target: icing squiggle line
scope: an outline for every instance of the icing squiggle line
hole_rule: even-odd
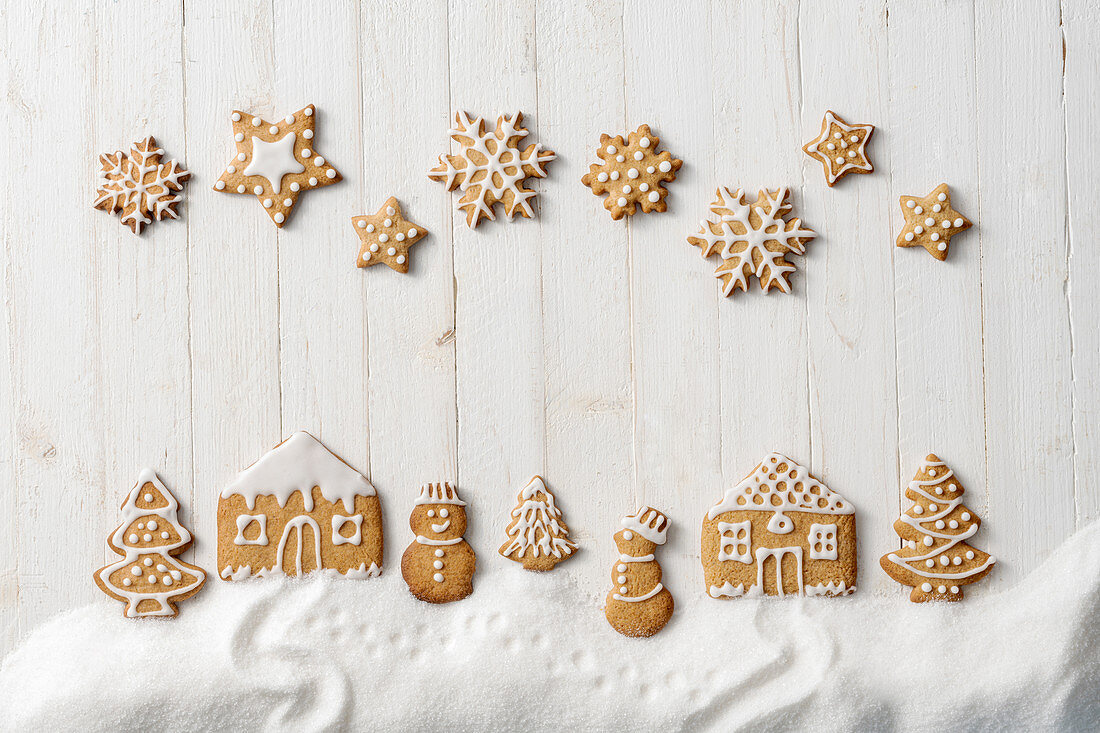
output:
[[[613,599],[627,602],[641,602],[650,599],[659,593],[663,588],[663,584],[659,582],[647,593],[640,596],[624,596],[617,593],[613,595]]]

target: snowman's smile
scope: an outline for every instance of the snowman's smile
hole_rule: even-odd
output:
[[[434,533],[441,533],[448,529],[451,525],[451,521],[449,519],[441,524],[432,524],[431,528]]]

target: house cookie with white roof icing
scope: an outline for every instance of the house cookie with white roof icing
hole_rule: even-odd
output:
[[[363,578],[381,575],[383,548],[380,500],[369,481],[307,432],[297,432],[248,467],[221,493],[218,505],[218,566],[220,578],[230,580],[277,575],[300,575],[319,570],[332,571],[348,578]]]
[[[857,552],[855,514],[852,504],[812,476],[806,468],[778,453],[771,453],[742,481],[727,491],[722,499],[709,510],[703,521],[701,547],[707,593],[714,598],[804,595],[840,596],[854,592],[857,572]]]

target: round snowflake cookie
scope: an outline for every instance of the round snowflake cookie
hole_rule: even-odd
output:
[[[640,206],[642,213],[667,211],[666,198],[668,191],[660,184],[674,181],[683,161],[673,158],[668,151],[657,152],[660,141],[651,131],[648,125],[641,125],[637,130],[629,134],[626,140],[621,136],[602,135],[597,155],[602,162],[590,164],[590,171],[582,177],[582,182],[597,195],[606,195],[604,205],[615,221],[626,215],[634,215]]]

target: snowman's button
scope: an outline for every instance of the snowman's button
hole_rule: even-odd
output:
[[[445,553],[443,549],[441,548],[437,548],[434,553],[436,557],[443,557]]]
[[[444,577],[442,573],[435,573],[433,577],[436,583],[437,582],[441,583],[444,581]]]
[[[435,569],[439,570],[443,569],[444,565],[443,561],[437,560],[433,563],[433,565]]]

